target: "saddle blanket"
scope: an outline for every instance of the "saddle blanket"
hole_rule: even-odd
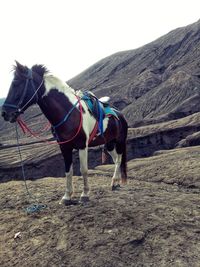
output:
[[[103,120],[104,118],[109,116],[113,116],[117,119],[119,119],[117,114],[115,110],[113,108],[112,109],[108,103],[102,103],[101,100],[100,102],[96,96],[89,92],[85,92],[83,96],[80,98],[84,100],[90,112],[95,118],[98,122],[100,134],[103,134]]]
[[[103,103],[99,101],[96,97],[89,97],[91,96],[87,94],[82,97],[82,98],[85,102],[88,107],[89,111],[95,116],[96,119],[96,114],[94,114],[99,112],[97,111],[96,113],[95,109],[98,109],[96,101],[97,102],[99,102],[99,108],[101,108],[105,118],[105,116],[113,116],[117,118],[118,119],[119,119],[117,114],[114,108],[111,108],[109,104],[107,103]],[[95,100],[95,101],[93,100],[94,98]]]

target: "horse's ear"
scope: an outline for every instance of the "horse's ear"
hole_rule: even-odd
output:
[[[16,71],[19,73],[25,73],[27,71],[27,67],[21,64],[17,61],[15,59],[16,67]]]

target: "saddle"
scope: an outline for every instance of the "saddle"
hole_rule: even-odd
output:
[[[92,92],[86,91],[88,92],[84,92],[82,97],[80,98],[84,100],[87,106],[89,111],[93,117],[97,120],[100,134],[103,135],[103,119],[107,116],[115,116],[118,120],[118,117],[114,109],[112,109],[107,101],[108,101],[109,98],[103,97],[105,98],[98,99]],[[105,100],[106,102],[104,102]]]

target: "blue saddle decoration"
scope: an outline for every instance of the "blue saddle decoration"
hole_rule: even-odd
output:
[[[105,104],[98,100],[98,98],[91,93],[89,92],[84,92],[84,95],[80,98],[83,100],[84,100],[91,114],[94,116],[98,123],[98,126],[100,134],[103,135],[103,119],[107,116],[113,116],[119,119],[114,109],[110,107],[108,103]]]

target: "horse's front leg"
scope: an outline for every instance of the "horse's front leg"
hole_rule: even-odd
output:
[[[66,188],[65,193],[64,195],[59,203],[59,204],[63,204],[68,205],[73,204],[71,199],[73,192],[72,179],[73,173],[72,156],[72,151],[66,150],[61,149],[64,158],[65,164],[65,168],[66,174],[65,172],[66,178]]]
[[[89,201],[89,193],[88,176],[88,149],[87,147],[84,149],[80,149],[79,152],[80,165],[80,169],[83,179],[83,191],[80,198],[81,202],[85,203],[85,202]]]

